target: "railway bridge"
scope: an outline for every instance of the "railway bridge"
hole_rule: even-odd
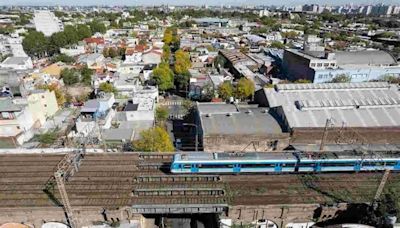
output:
[[[172,159],[172,154],[134,153],[87,153],[82,161],[78,171],[65,182],[65,188],[73,211],[82,226],[104,221],[113,222],[136,219],[144,225],[149,221],[144,218],[167,215],[216,214],[222,219],[230,219],[236,223],[248,224],[258,220],[270,220],[281,227],[290,222],[302,222],[329,219],[338,212],[346,209],[347,203],[368,202],[372,200],[383,173],[355,173],[304,175],[264,175],[260,174],[250,175],[175,175],[168,172],[169,164]],[[8,222],[22,222],[38,226],[45,221],[67,221],[60,203],[61,196],[56,184],[51,196],[44,192],[45,185],[56,170],[58,163],[63,159],[64,154],[51,153],[25,154],[0,154],[0,224]],[[400,175],[395,173],[389,177],[387,188],[400,187]]]

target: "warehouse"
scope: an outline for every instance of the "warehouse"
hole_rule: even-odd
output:
[[[400,142],[400,94],[398,86],[383,82],[367,82],[365,83],[338,83],[316,84],[282,84],[278,85],[274,88],[265,88],[257,92],[255,96],[256,101],[262,106],[269,107],[272,114],[278,121],[282,128],[291,132],[291,144],[320,144],[325,127],[328,133],[327,143],[372,143],[376,144],[395,143]]]
[[[197,103],[197,121],[200,133],[200,139],[203,143],[204,151],[214,152],[219,151],[265,151],[282,150],[288,146],[289,138],[289,134],[283,131],[277,121],[269,114],[267,109],[252,105],[244,105],[220,103]]]

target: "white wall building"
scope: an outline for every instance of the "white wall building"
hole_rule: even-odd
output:
[[[33,20],[36,30],[43,33],[46,36],[50,36],[54,33],[55,33],[59,32],[63,30],[63,23],[55,16],[53,12],[45,10],[37,10],[34,12],[34,16]]]
[[[0,68],[8,68],[18,70],[22,70],[33,69],[33,65],[32,60],[30,57],[8,57],[1,63],[0,64]]]
[[[73,56],[77,56],[85,53],[86,51],[84,46],[82,46],[76,45],[78,46],[74,46],[69,48],[60,48],[60,53],[73,57]]]
[[[10,36],[0,35],[0,52],[3,56],[7,55],[11,55],[15,57],[27,57],[27,56],[23,49],[22,42],[22,38],[17,35],[13,37],[14,36]]]

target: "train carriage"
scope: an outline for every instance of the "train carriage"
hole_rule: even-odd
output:
[[[183,153],[179,153],[175,155],[171,167],[171,173],[269,173],[297,173],[320,172],[350,172],[369,171],[390,169],[391,170],[400,170],[400,154],[397,152],[377,153],[362,153],[354,151],[339,152],[335,153],[331,152],[320,153],[316,152],[312,153],[306,153],[295,151],[293,152],[237,153],[207,153],[203,152]]]

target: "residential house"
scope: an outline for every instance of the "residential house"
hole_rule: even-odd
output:
[[[104,59],[105,59],[103,55],[98,53],[94,53],[92,54],[86,54],[79,56],[78,60],[76,61],[79,63],[87,65],[88,68],[96,70],[103,67],[104,63]]]
[[[32,113],[27,105],[23,105],[15,104],[11,98],[0,98],[0,142],[1,147],[16,147],[22,144],[32,138],[35,132],[33,131],[35,123]]]
[[[107,129],[111,127],[111,123],[113,116],[114,118],[115,113],[112,107],[115,102],[114,94],[111,93],[107,94],[102,94],[99,98],[88,100],[84,104],[81,108],[79,117],[77,118],[76,125],[76,133],[70,136],[77,137],[86,137],[90,135],[92,137],[99,137],[100,129]]]
[[[10,68],[16,70],[24,70],[33,69],[33,65],[32,60],[30,57],[8,57],[0,64],[0,68]]]
[[[54,63],[41,69],[40,72],[51,76],[52,77],[59,79],[61,74],[61,72],[67,65],[65,63],[61,62],[56,62],[58,63]]]
[[[77,45],[67,48],[60,48],[60,53],[64,54],[71,57],[80,55],[86,53],[86,50],[84,45]]]
[[[151,50],[144,52],[142,56],[142,60],[145,65],[157,65],[161,63],[162,54],[162,50],[160,49],[152,48]]]

